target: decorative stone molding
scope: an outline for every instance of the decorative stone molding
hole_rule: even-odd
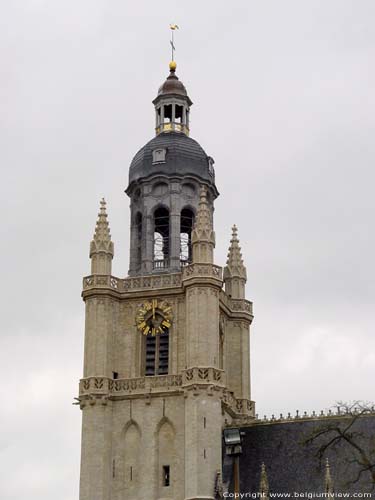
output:
[[[193,367],[186,370],[182,373],[182,386],[193,385],[207,385],[212,384],[221,386],[225,386],[225,371],[211,367]]]
[[[182,375],[162,375],[164,376],[131,378],[127,379],[114,379],[106,377],[90,377],[81,379],[79,389],[80,400],[89,397],[94,397],[103,395],[107,395],[110,399],[135,394],[141,394],[153,392],[165,392],[174,391],[182,385]]]

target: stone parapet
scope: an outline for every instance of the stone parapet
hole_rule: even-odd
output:
[[[123,279],[108,275],[100,275],[96,274],[84,277],[83,280],[83,292],[95,289],[109,289],[116,292],[122,293],[151,290],[181,287],[182,277],[181,273],[174,273],[172,274],[160,274],[135,277],[129,277]]]
[[[223,394],[222,402],[225,407],[230,414],[234,418],[248,418],[251,422],[255,417],[255,402],[248,399],[237,399],[231,391],[225,390]]]
[[[229,315],[233,315],[237,316],[237,313],[246,315],[251,317],[252,320],[253,316],[253,303],[245,299],[234,299],[230,297],[222,290],[220,293],[220,302],[222,306],[226,309]]]
[[[196,277],[214,278],[214,279],[222,281],[222,267],[212,264],[208,264],[210,263],[204,264],[195,263],[184,267],[182,271],[182,276],[183,280],[184,280]]]
[[[181,273],[174,273],[172,274],[158,274],[145,276],[135,277],[130,277],[123,279],[123,289],[125,292],[142,290],[142,291],[150,289],[158,289],[173,288],[180,287],[182,282],[182,277]]]

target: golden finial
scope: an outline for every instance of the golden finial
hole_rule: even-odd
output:
[[[177,65],[175,61],[171,61],[169,64],[169,68],[171,72],[175,72]]]

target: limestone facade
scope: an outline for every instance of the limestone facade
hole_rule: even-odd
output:
[[[110,235],[105,202],[102,202],[94,237],[90,247],[91,275],[84,277],[82,295],[86,309],[83,377],[79,386],[79,402],[82,413],[82,440],[80,500],[213,500],[218,476],[222,471],[222,429],[234,419],[236,423],[254,418],[255,410],[250,393],[250,360],[249,329],[253,318],[252,303],[244,298],[246,271],[242,264],[238,267],[239,252],[238,239],[232,240],[230,253],[236,256],[236,267],[229,256],[223,279],[223,269],[214,263],[213,203],[218,194],[212,174],[212,159],[207,157],[207,171],[201,174],[191,166],[189,151],[177,150],[184,168],[172,173],[148,170],[130,182],[127,192],[131,199],[130,269],[128,278],[112,277],[111,266],[114,250]],[[162,206],[169,218],[167,229],[161,229],[163,260],[155,268],[155,211]],[[188,252],[181,260],[181,227],[185,223]],[[182,222],[182,212],[187,206],[191,210],[193,225]],[[155,334],[156,316],[169,327],[161,333]],[[169,88],[178,113],[179,92]],[[163,319],[163,310],[170,311],[170,320]],[[177,132],[159,132],[158,138],[167,135]],[[151,358],[155,372],[148,372]],[[173,137],[173,144],[179,144],[178,138]],[[163,338],[168,340],[161,348]]]

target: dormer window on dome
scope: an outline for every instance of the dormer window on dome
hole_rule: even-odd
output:
[[[154,164],[165,163],[166,159],[166,154],[167,152],[166,148],[159,148],[152,151],[153,162],[152,160],[153,166]]]
[[[155,128],[157,135],[163,132],[182,132],[189,136],[189,114],[192,103],[183,84],[178,78],[175,73],[176,68],[176,64],[173,60],[170,64],[170,74],[159,89],[157,98],[152,102],[155,106],[156,123]]]

